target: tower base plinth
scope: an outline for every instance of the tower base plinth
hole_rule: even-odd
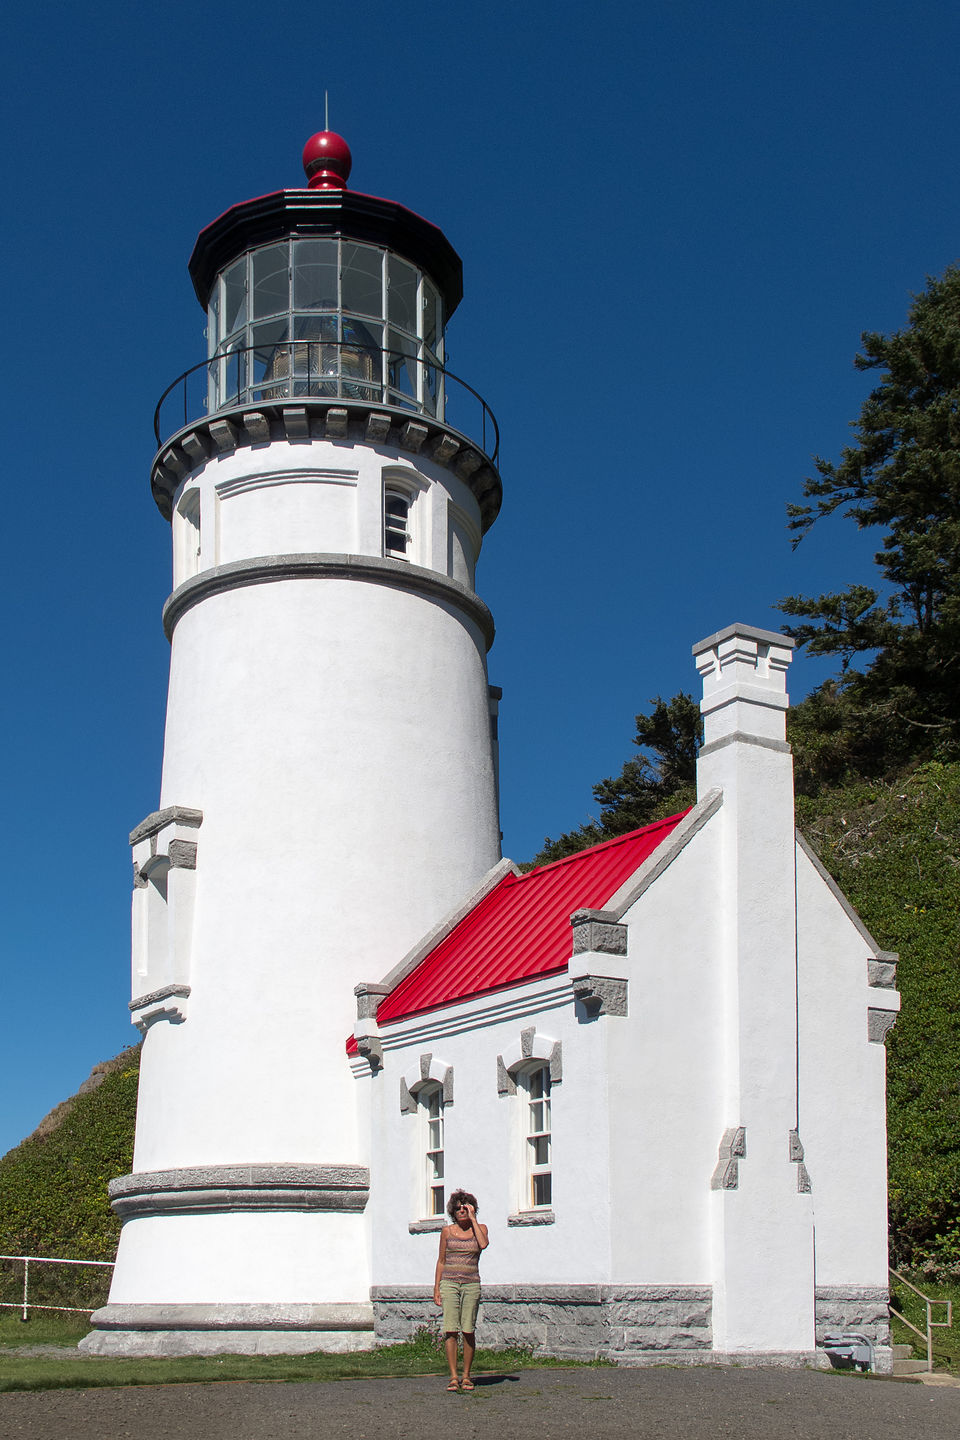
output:
[[[80,1341],[78,1348],[86,1354],[138,1357],[169,1357],[193,1355],[343,1353],[375,1348],[373,1307],[359,1304],[279,1305],[120,1305],[107,1305],[91,1315],[94,1330]]]

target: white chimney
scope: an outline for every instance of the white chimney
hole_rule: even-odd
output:
[[[723,1041],[719,1049],[717,1092],[721,1112],[711,1198],[715,1349],[728,1352],[762,1349],[789,1352],[814,1350],[813,1230],[811,1196],[803,1190],[807,1173],[798,1165],[797,1018],[796,860],[792,759],[786,740],[786,675],[794,642],[778,634],[745,625],[731,625],[693,647],[703,683],[704,742],[698,762],[698,793],[720,788],[724,800],[715,820],[720,832],[721,899],[716,914],[711,962],[716,965]]]

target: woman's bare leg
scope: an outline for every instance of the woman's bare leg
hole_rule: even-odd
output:
[[[445,1351],[450,1374],[450,1378],[453,1382],[458,1380],[457,1369],[458,1337],[456,1332],[445,1332]]]
[[[472,1365],[475,1353],[475,1334],[463,1332],[463,1371],[461,1383],[465,1386],[472,1383],[470,1379]]]

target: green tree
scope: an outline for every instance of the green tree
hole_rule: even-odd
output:
[[[882,752],[874,761],[889,770],[914,757],[956,756],[960,742],[960,340],[960,268],[951,267],[913,299],[907,327],[889,336],[866,331],[854,363],[859,370],[881,370],[880,382],[865,401],[853,429],[855,439],[836,464],[819,457],[802,493],[807,503],[787,507],[795,546],[818,520],[839,510],[863,529],[875,527],[885,532],[875,561],[885,584],[882,591],[857,583],[841,593],[785,597],[778,608],[804,622],[784,628],[811,653],[841,657],[841,695],[873,726]],[[851,668],[857,656],[865,661],[863,669]],[[850,755],[850,771],[858,771],[856,757]]]
[[[555,839],[546,838],[542,849],[532,863],[544,864],[632,830],[695,803],[696,758],[702,739],[702,722],[698,706],[691,696],[681,692],[668,701],[655,697],[651,714],[637,714],[634,743],[643,752],[639,758],[629,759],[618,776],[601,780],[593,789],[594,798],[601,807],[600,816]]]

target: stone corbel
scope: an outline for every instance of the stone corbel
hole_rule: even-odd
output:
[[[572,979],[571,984],[575,999],[583,1005],[589,1017],[604,1015],[626,1016],[628,1012],[628,981],[623,978],[593,975],[581,975]]]
[[[376,1018],[379,1005],[389,990],[388,986],[364,982],[356,986],[354,990],[357,1006],[357,1021],[354,1032],[358,1052],[368,1063],[372,1072],[378,1072],[383,1067],[383,1050]]]
[[[357,1051],[369,1064],[371,1071],[375,1072],[383,1067],[383,1052],[382,1045],[375,1022],[367,1022],[364,1026],[361,1021],[355,1029],[355,1035]]]
[[[725,1130],[719,1148],[717,1165],[711,1178],[710,1187],[714,1190],[730,1190],[739,1188],[739,1160],[746,1157],[746,1127],[730,1127]]]
[[[868,1007],[868,1041],[883,1044],[897,1020],[897,1010]]]

